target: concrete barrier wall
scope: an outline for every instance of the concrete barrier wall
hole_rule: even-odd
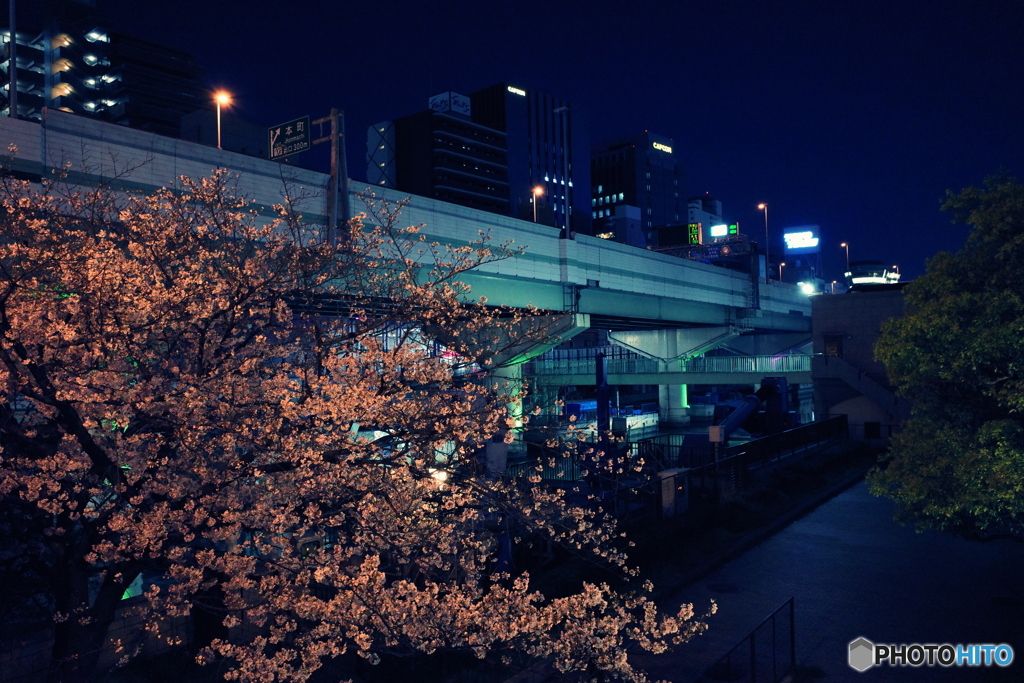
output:
[[[741,310],[751,307],[751,278],[747,274],[586,236],[560,240],[558,229],[383,188],[370,188],[358,182],[350,182],[350,206],[353,213],[365,211],[364,193],[389,202],[409,199],[399,222],[408,225],[424,224],[427,240],[458,246],[477,240],[481,230],[490,234],[493,243],[508,243],[527,249],[523,255],[479,267],[479,273],[518,280],[583,287]],[[272,206],[281,202],[287,192],[307,196],[302,206],[307,220],[325,221],[329,176],[321,173],[60,112],[47,109],[42,123],[0,119],[0,140],[18,146],[10,166],[19,172],[50,176],[55,168],[69,168],[71,181],[83,185],[107,184],[118,189],[149,192],[161,187],[176,187],[182,175],[198,178],[222,168],[237,174],[238,191],[266,218],[274,216]],[[810,317],[809,299],[790,284],[761,285],[761,313]]]

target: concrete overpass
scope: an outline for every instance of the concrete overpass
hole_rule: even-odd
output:
[[[515,257],[482,266],[464,278],[475,297],[485,296],[493,305],[530,306],[564,317],[557,342],[589,327],[610,330],[613,342],[661,363],[693,358],[725,342],[751,356],[774,355],[810,339],[810,301],[795,286],[778,282],[766,283],[748,274],[582,235],[562,240],[555,228],[380,188],[368,188],[350,181],[350,204],[357,213],[363,205],[362,190],[371,189],[379,199],[390,201],[409,199],[401,222],[410,225],[423,223],[426,239],[456,246],[468,244],[487,231],[495,243],[509,242],[526,250]],[[41,123],[0,118],[0,139],[14,147],[5,166],[21,177],[37,180],[67,168],[69,183],[85,186],[107,185],[117,190],[151,192],[162,187],[178,187],[180,175],[200,177],[222,168],[237,173],[238,192],[252,201],[255,209],[269,220],[287,191],[306,196],[305,217],[312,221],[326,222],[329,175],[46,109]],[[685,383],[697,377],[665,367],[647,376],[666,386],[683,385],[683,393],[669,391],[665,403],[685,407]],[[524,361],[545,351],[541,345],[515,360]],[[711,373],[723,384],[730,373]]]

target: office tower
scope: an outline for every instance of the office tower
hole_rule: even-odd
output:
[[[506,143],[505,133],[472,121],[470,98],[454,92],[446,92],[430,98],[427,110],[401,118],[376,124],[368,128],[367,181],[374,185],[397,188],[406,192],[496,213],[509,215],[509,195]]]
[[[652,232],[656,227],[680,224],[682,217],[680,207],[680,174],[672,139],[646,131],[639,134],[596,145],[591,149],[591,209],[595,235],[643,247],[652,243]]]
[[[567,236],[591,233],[589,155],[585,128],[570,103],[503,82],[466,96],[450,92],[431,97],[427,111],[372,126],[368,131],[367,178],[370,183],[432,197],[557,227]]]
[[[0,114],[10,115],[10,75],[16,73],[18,117],[39,121],[44,106],[170,136],[180,135],[180,117],[204,106],[208,99],[202,80],[202,72],[194,57],[186,52],[108,30],[91,0],[48,0],[39,12],[23,12],[18,18],[15,44],[11,45],[11,34],[5,15],[2,33],[4,44],[2,59]],[[11,51],[16,56],[17,70],[12,69]]]

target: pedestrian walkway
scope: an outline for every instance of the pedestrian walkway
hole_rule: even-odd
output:
[[[795,598],[796,658],[805,673],[819,672],[802,680],[877,682],[882,681],[1024,681],[1024,544],[1007,541],[967,541],[936,532],[917,533],[892,521],[893,503],[870,495],[865,484],[860,482],[700,581],[681,590],[674,602],[692,602],[698,611],[714,597],[720,609],[709,621],[710,631],[665,656],[638,658],[654,679],[690,683],[791,596]],[[862,674],[847,666],[848,643],[862,636],[875,643],[1009,643],[1016,652],[1015,662],[1006,669],[920,667],[872,668]]]

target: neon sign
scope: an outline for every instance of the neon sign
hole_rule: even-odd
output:
[[[654,149],[668,153],[672,153],[672,147],[659,142],[653,142],[652,145]]]
[[[819,242],[819,238],[815,237],[811,231],[803,231],[805,232],[790,233],[784,234],[784,238],[786,245],[786,249],[790,250],[797,249],[812,249],[818,247]]]
[[[521,96],[526,96],[526,91],[522,89],[509,85],[507,88],[508,92]]]
[[[738,229],[738,224],[721,224],[710,226],[710,233],[711,237],[725,237],[731,235],[735,235],[739,234]]]

